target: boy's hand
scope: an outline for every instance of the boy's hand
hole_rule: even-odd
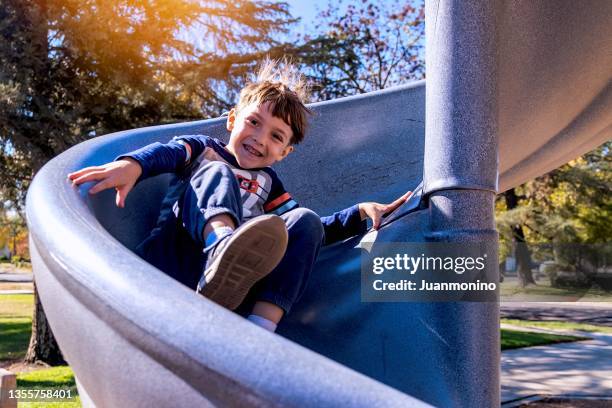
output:
[[[362,221],[368,218],[372,219],[373,227],[376,231],[379,227],[383,216],[394,211],[396,209],[409,199],[413,192],[409,191],[391,203],[389,204],[383,204],[372,202],[367,202],[358,204],[361,217]]]
[[[100,181],[89,190],[89,194],[95,194],[101,191],[111,188],[115,188],[117,192],[116,197],[116,205],[123,209],[125,202],[127,196],[142,173],[142,168],[138,162],[130,158],[126,158],[99,166],[88,167],[69,174],[68,178],[72,181],[74,185],[79,185],[85,182],[94,181]]]

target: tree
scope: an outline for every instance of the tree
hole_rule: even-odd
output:
[[[317,34],[304,36],[305,43],[296,53],[314,82],[315,99],[324,100],[381,89],[419,79],[423,79],[425,75],[424,46],[424,2],[420,0],[406,1],[400,5],[362,0],[361,3],[347,5],[342,1],[330,3],[327,8],[319,13],[314,30]]]
[[[283,32],[292,21],[284,3],[240,0],[229,2],[221,0],[202,1],[56,0],[0,0],[0,199],[19,212],[23,212],[25,193],[34,174],[49,160],[69,147],[85,139],[110,132],[153,124],[199,118],[217,112],[227,106],[224,96],[232,92],[231,80],[226,86],[220,80],[257,61],[265,51],[278,45],[271,37],[274,32]],[[28,360],[42,360],[53,364],[62,361],[47,324],[37,295],[36,308]]]
[[[134,127],[203,117],[201,102],[222,99],[223,90],[216,85],[218,80],[233,75],[236,63],[255,62],[267,48],[277,43],[270,39],[272,32],[286,30],[285,26],[291,22],[286,5],[262,1],[251,2],[244,0],[228,3],[221,0],[202,2],[179,2],[163,0],[140,2],[121,0],[60,0],[32,1],[2,0],[3,4],[0,13],[0,30],[3,40],[0,46],[0,134],[3,163],[7,183],[25,178],[15,189],[23,193],[31,176],[48,160],[69,147],[89,137]],[[210,102],[206,107],[204,114],[219,113],[224,106]],[[22,206],[22,197],[6,188],[5,195]],[[198,38],[186,38],[190,33]],[[249,54],[240,53],[247,48]],[[196,46],[199,41],[206,46]]]
[[[590,244],[606,244],[612,234],[612,199],[609,193],[612,187],[612,158],[610,154],[612,142],[608,142],[597,148],[549,173],[524,184],[498,197],[497,210],[497,222],[501,237],[502,247],[522,238],[527,244]],[[527,275],[523,276],[520,265],[523,254],[516,254],[519,265],[519,276],[523,284],[532,283]],[[525,252],[528,245],[523,245]],[[509,252],[506,248],[501,252]],[[514,198],[508,199],[513,194]]]
[[[20,259],[28,258],[28,255],[24,249],[24,241],[27,240],[27,232],[25,220],[19,214],[11,213],[0,206],[0,249],[7,247],[9,248],[11,257],[17,257]]]
[[[513,245],[516,258],[519,281],[520,286],[524,287],[530,284],[535,284],[535,280],[531,271],[531,265],[532,263],[530,251],[526,244],[525,236],[521,222],[510,226],[511,234],[511,241]],[[512,188],[503,193],[504,198],[507,210],[511,211],[516,209],[519,205],[519,198],[516,193],[514,188]]]

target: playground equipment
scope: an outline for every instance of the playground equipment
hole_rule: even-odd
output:
[[[279,328],[279,336],[267,332],[188,290],[130,252],[152,228],[169,178],[168,174],[141,182],[132,192],[125,209],[115,208],[112,191],[89,197],[86,186],[75,190],[65,178],[68,171],[109,161],[119,154],[154,141],[166,141],[178,134],[201,133],[224,138],[223,118],[204,121],[132,130],[90,140],[73,148],[51,161],[38,173],[28,193],[27,212],[37,286],[49,321],[65,356],[77,375],[81,400],[89,406],[400,406],[489,407],[499,405],[499,338],[497,303],[361,303],[359,296],[359,237],[323,250],[305,296]],[[405,241],[484,242],[494,255],[498,244],[492,209],[495,194],[551,170],[612,138],[612,54],[610,50],[612,1],[523,1],[509,2],[478,0],[469,2],[435,1],[427,2],[427,87],[421,82],[364,95],[314,104],[317,115],[306,143],[277,168],[286,185],[302,205],[324,214],[364,200],[387,201],[424,181],[419,193],[394,213],[374,238],[378,242]]]

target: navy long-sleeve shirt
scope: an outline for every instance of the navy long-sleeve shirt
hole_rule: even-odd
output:
[[[210,161],[222,161],[229,165],[236,176],[241,191],[244,219],[249,219],[259,215],[269,213],[279,215],[298,207],[299,205],[285,189],[277,174],[269,167],[254,169],[244,169],[239,166],[235,158],[219,140],[203,135],[187,135],[173,138],[168,144],[154,143],[119,157],[117,159],[129,157],[137,161],[143,169],[139,181],[163,173],[173,173],[183,179],[189,179],[196,170]],[[325,233],[325,244],[334,243],[366,231],[366,222],[361,220],[358,204],[328,216],[320,217]],[[178,200],[180,192],[178,187],[181,183],[172,183],[163,203],[171,206]],[[188,143],[191,153],[189,158],[186,146]],[[169,210],[162,207],[162,213]]]

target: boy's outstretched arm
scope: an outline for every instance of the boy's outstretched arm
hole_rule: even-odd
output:
[[[95,166],[84,168],[72,173],[68,174],[68,179],[72,181],[74,185],[79,185],[86,182],[99,181],[89,191],[90,194],[95,194],[101,191],[111,188],[115,188],[117,192],[116,197],[116,205],[121,208],[124,207],[126,198],[129,193],[142,173],[142,167],[136,160],[129,158],[122,159],[99,166]]]
[[[175,137],[166,144],[156,142],[118,157],[112,162],[99,166],[88,167],[69,174],[68,178],[76,185],[91,181],[98,181],[98,183],[90,189],[89,193],[94,194],[109,188],[113,188],[117,190],[116,202],[117,206],[123,208],[128,194],[136,183],[140,180],[164,173],[180,172],[184,170],[191,157],[196,157],[205,150],[210,143],[210,137],[202,135],[186,135]]]
[[[362,220],[369,218],[371,219],[375,230],[379,228],[383,216],[392,212],[409,199],[413,192],[409,191],[389,204],[383,204],[372,202],[366,202],[358,204],[360,215]]]
[[[325,233],[325,238],[324,245],[328,245],[348,238],[357,235],[365,233],[367,229],[366,219],[371,218],[375,229],[379,228],[383,216],[388,213],[392,212],[400,206],[412,195],[410,191],[387,205],[373,202],[368,202],[360,203],[346,209],[337,212],[330,216],[321,217],[321,221],[323,225]]]

